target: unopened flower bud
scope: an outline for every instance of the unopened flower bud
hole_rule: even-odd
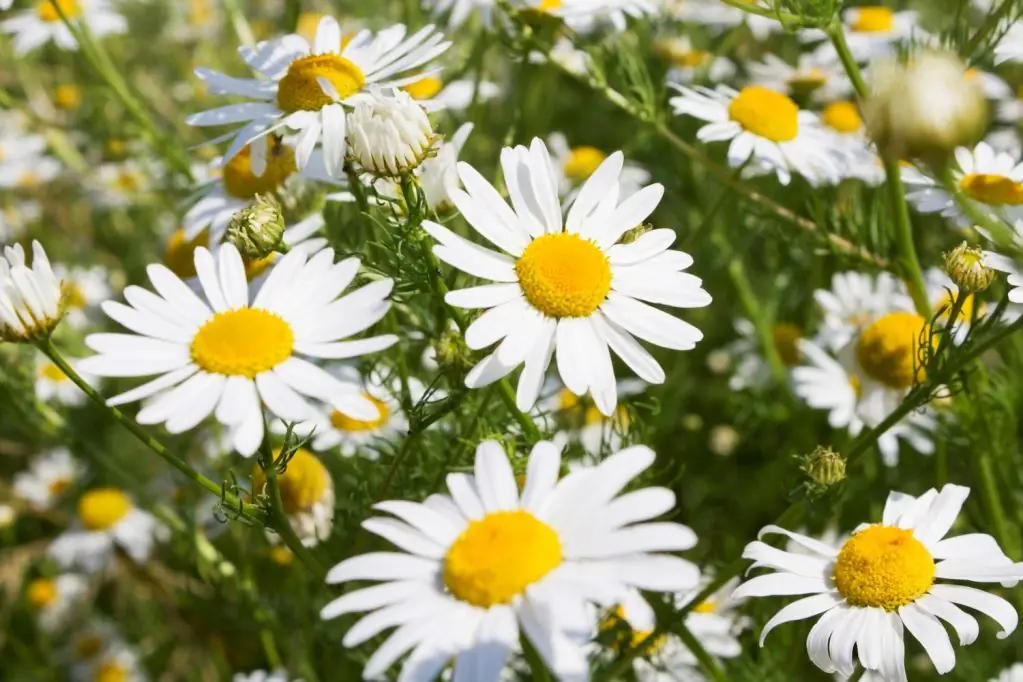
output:
[[[992,282],[995,275],[994,271],[987,267],[984,262],[983,252],[977,248],[971,247],[964,241],[950,252],[944,254],[944,263],[946,272],[955,284],[963,291],[967,293],[973,293],[986,290]]]
[[[280,204],[272,194],[257,194],[252,205],[237,212],[232,218],[227,229],[227,239],[236,246],[243,256],[250,259],[260,259],[268,256],[281,248],[285,226]]]
[[[988,121],[987,102],[976,80],[969,77],[966,68],[954,54],[934,51],[922,54],[905,66],[892,60],[875,63],[871,68],[872,92],[863,106],[864,118],[869,134],[883,155],[896,159],[920,158],[930,163],[941,164],[956,147],[970,145],[983,135]]]
[[[458,371],[465,371],[472,366],[471,353],[462,338],[461,333],[456,329],[445,330],[433,346],[434,352],[434,360],[441,369],[449,368]]]
[[[404,91],[398,91],[393,95],[372,94],[358,102],[348,120],[348,136],[349,154],[367,171],[379,176],[396,178],[411,172],[433,153],[436,137],[424,109]]]
[[[33,242],[33,260],[31,268],[27,265],[24,251],[21,244],[4,248],[4,257],[0,259],[0,341],[29,342],[47,338],[61,320],[67,303],[60,281],[56,276],[42,247],[38,242]]]
[[[824,487],[835,485],[846,478],[846,462],[843,456],[824,446],[818,446],[813,452],[805,456],[801,468],[816,485]]]

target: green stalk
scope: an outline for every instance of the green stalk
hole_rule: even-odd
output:
[[[678,636],[689,650],[696,658],[704,672],[709,678],[715,682],[728,682],[728,678],[717,661],[703,646],[683,622],[677,631]]]
[[[990,448],[983,448],[972,457],[974,468],[974,473],[980,485],[980,497],[995,537],[1003,548],[1010,548],[1016,545],[1011,539],[1010,530],[998,488],[997,477],[994,468]]]
[[[549,669],[529,639],[523,634],[520,638],[524,656],[529,666],[533,682],[551,682],[552,678]]]
[[[1015,4],[1013,0],[1003,0],[999,7],[987,17],[984,23],[965,47],[963,52],[967,57],[971,57],[976,50],[984,44],[992,32],[996,30],[1001,22],[1010,12]]]
[[[789,384],[788,372],[775,344],[772,328],[763,312],[763,307],[759,305],[741,260],[737,257],[733,257],[729,264],[728,269],[731,280],[736,290],[745,313],[750,318],[756,330],[760,346],[770,368],[774,381],[780,386],[787,388]]]

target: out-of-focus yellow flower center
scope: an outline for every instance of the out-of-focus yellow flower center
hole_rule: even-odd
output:
[[[124,140],[117,138],[111,138],[106,141],[104,146],[107,156],[115,158],[122,158],[126,155],[127,149],[127,145]]]
[[[273,562],[281,566],[288,566],[292,564],[294,560],[294,556],[290,549],[283,545],[277,545],[269,549],[268,555]]]
[[[77,85],[71,84],[59,84],[54,92],[54,101],[57,107],[68,110],[77,108],[81,104],[82,98],[82,94],[81,90]]]
[[[128,670],[116,661],[103,661],[96,669],[94,673],[94,682],[127,682],[128,678]]]
[[[343,431],[355,433],[360,432],[376,431],[386,425],[390,417],[390,410],[386,403],[364,392],[363,396],[375,405],[379,415],[377,419],[371,420],[360,420],[352,418],[336,410],[332,411],[330,418],[331,424],[336,428]]]
[[[749,86],[742,89],[729,105],[728,111],[730,119],[740,124],[746,131],[775,142],[785,142],[795,139],[798,134],[798,106],[788,96],[761,86]]]
[[[87,660],[97,655],[103,648],[104,643],[102,638],[95,634],[87,634],[76,638],[73,646],[74,656],[79,660]]]
[[[1023,204],[1023,183],[1017,182],[1004,175],[976,173],[972,173],[964,176],[960,181],[959,186],[961,191],[970,198],[989,205],[1018,205]]]
[[[188,18],[189,24],[195,27],[204,27],[213,23],[214,15],[212,4],[209,0],[189,0],[188,7]]]
[[[913,536],[913,531],[890,526],[874,525],[852,536],[842,547],[837,558],[833,575],[836,587],[849,604],[859,607],[878,607],[893,611],[916,600],[928,592],[935,578],[935,564],[932,556],[923,544]]]
[[[251,281],[263,273],[276,261],[278,253],[271,253],[264,257],[252,259],[247,257],[243,257],[243,262],[247,279]]]
[[[447,589],[457,598],[478,607],[487,608],[497,604],[506,604],[532,584],[540,580],[562,562],[562,549],[560,539],[554,530],[526,510],[493,512],[481,519],[472,521],[451,546],[445,559],[443,577]]]
[[[652,630],[640,631],[634,630],[627,621],[625,612],[622,606],[618,606],[601,621],[600,630],[606,632],[616,630],[623,627],[628,630],[628,634],[622,633],[610,643],[610,649],[617,653],[622,653],[642,647],[640,655],[646,658],[653,656],[663,647],[667,640],[667,636],[662,634],[654,636]]]
[[[426,76],[412,83],[410,83],[402,87],[413,99],[420,100],[427,100],[436,96],[443,88],[443,81],[435,75]]]
[[[199,246],[207,247],[209,240],[208,232],[204,231],[192,241],[185,241],[185,232],[182,228],[173,233],[168,241],[164,257],[164,263],[174,274],[183,279],[188,279],[197,276],[194,261],[194,252]]]
[[[824,123],[833,129],[841,133],[854,133],[860,130],[862,126],[862,120],[855,105],[851,102],[847,101],[838,101],[832,103],[825,107],[821,116]]]
[[[70,479],[58,478],[50,482],[48,486],[48,491],[54,496],[58,496],[62,494],[70,487],[71,483]]]
[[[236,198],[249,199],[258,194],[264,194],[272,192],[285,183],[297,169],[293,149],[283,144],[278,136],[268,136],[267,141],[266,169],[262,175],[255,175],[252,170],[251,161],[251,145],[247,145],[243,150],[226,164],[223,170],[223,181],[226,191]]]
[[[278,474],[278,480],[283,507],[286,513],[291,514],[307,510],[322,500],[331,482],[329,473],[317,457],[303,448],[299,448],[288,463],[284,474]],[[257,466],[253,474],[254,491],[261,491],[266,483],[265,473]],[[281,453],[279,448],[274,451],[275,458]]]
[[[894,14],[890,8],[879,6],[871,6],[857,8],[856,17],[851,26],[852,30],[857,32],[872,33],[886,33],[891,32],[894,26]]]
[[[300,58],[292,62],[286,74],[279,82],[276,101],[282,111],[290,113],[298,111],[316,111],[333,102],[333,98],[324,92],[318,80],[322,78],[332,84],[341,100],[345,99],[361,91],[365,84],[365,76],[359,67],[348,59],[336,54],[322,54]]]
[[[67,308],[75,310],[79,310],[83,309],[87,306],[88,302],[81,288],[74,281],[66,280],[62,284],[62,299],[63,305]]]
[[[799,92],[808,92],[827,84],[827,76],[824,71],[817,67],[813,67],[805,71],[796,72],[792,77],[788,79],[788,86],[793,90]]]
[[[772,328],[772,337],[773,343],[782,361],[788,366],[793,366],[798,365],[801,361],[801,353],[799,347],[799,342],[802,337],[802,330],[796,325],[789,323],[779,323]]]
[[[293,349],[294,335],[290,325],[277,315],[262,309],[252,308],[241,308],[217,313],[200,328],[191,342],[191,357],[200,368],[211,373],[252,378],[263,372],[268,371],[289,358]]]
[[[564,0],[541,0],[537,9],[542,12],[552,12],[561,8]]]
[[[528,301],[538,310],[551,317],[585,317],[595,311],[605,299],[610,290],[612,275],[609,260],[595,243],[571,233],[547,234],[533,240],[514,265],[520,285]]]
[[[580,146],[572,149],[568,158],[564,165],[565,175],[574,182],[581,182],[589,178],[606,159],[606,155],[600,150],[591,146]]]
[[[51,362],[45,361],[38,366],[38,377],[54,382],[63,382],[67,380],[67,378],[63,371],[55,364]]]
[[[973,318],[974,308],[977,303],[976,299],[974,295],[969,295],[964,300],[956,320],[957,323],[964,324],[970,323]],[[935,312],[940,312],[940,319],[947,321],[949,318],[953,301],[953,297],[946,291],[935,307]],[[977,310],[978,315],[982,315],[987,307],[981,301]]]
[[[678,67],[683,68],[695,68],[705,63],[710,58],[710,53],[702,50],[678,50],[671,52],[670,57],[673,64]]]
[[[42,184],[42,180],[41,176],[32,170],[23,170],[20,174],[16,183],[17,187],[24,189],[33,189],[38,187]]]
[[[29,603],[34,607],[38,609],[48,606],[56,600],[57,596],[57,589],[55,581],[46,579],[35,579],[27,586],[26,597]]]
[[[856,348],[856,357],[863,371],[872,378],[892,388],[903,389],[912,386],[915,380],[922,381],[925,377],[924,369],[918,366],[916,350],[927,323],[923,317],[915,313],[907,312],[894,312],[886,315],[877,320],[862,333]]]
[[[702,602],[693,608],[693,613],[712,614],[717,612],[718,606],[716,602],[712,599],[707,599]]]
[[[38,0],[36,4],[37,14],[42,21],[51,23],[61,21],[61,13],[69,19],[74,19],[80,16],[82,11],[80,6],[77,0],[56,0],[56,8],[50,0]]]
[[[113,183],[115,188],[126,193],[134,192],[143,186],[144,181],[140,174],[134,171],[128,170],[118,172]]]
[[[85,492],[80,499],[78,506],[78,515],[84,526],[89,530],[102,531],[112,528],[132,510],[132,503],[124,492],[115,488],[99,488]]]

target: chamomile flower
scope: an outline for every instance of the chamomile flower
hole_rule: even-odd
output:
[[[377,408],[362,396],[350,394],[340,382],[301,356],[332,359],[350,358],[389,347],[397,340],[395,336],[378,336],[349,341],[339,340],[363,331],[387,314],[392,280],[381,279],[347,295],[339,296],[358,273],[359,261],[355,257],[335,264],[333,249],[325,249],[310,258],[299,250],[280,258],[251,300],[242,258],[233,244],[224,244],[215,258],[206,248],[195,249],[194,263],[202,291],[202,298],[162,264],[149,265],[148,274],[157,294],[132,285],[124,291],[128,305],[108,300],[103,311],[134,334],[92,334],[85,342],[99,354],[80,362],[83,370],[99,376],[136,377],[160,375],[155,379],[107,401],[114,406],[153,397],[136,416],[140,424],[163,424],[172,434],[187,431],[211,414],[233,431],[236,451],[250,457],[261,444],[264,433],[261,402],[279,419],[302,421],[312,412],[304,395],[321,401],[356,419],[373,419]]]
[[[104,682],[115,680],[119,682],[143,682],[147,679],[138,654],[134,648],[123,642],[116,642],[103,651],[88,667],[78,670],[83,674],[79,679],[83,682]]]
[[[35,7],[18,12],[10,18],[0,23],[0,32],[13,36],[13,48],[16,55],[20,56],[32,51],[51,41],[64,50],[78,50],[77,41],[62,19],[61,13],[68,19],[83,23],[93,36],[100,37],[105,35],[126,33],[128,24],[123,17],[115,11],[110,0],[56,0],[56,8],[50,0],[35,2]]]
[[[740,337],[724,348],[735,362],[729,362],[729,366],[734,366],[733,372],[729,379],[729,388],[735,391],[763,388],[772,382],[772,372],[763,354],[755,325],[747,319],[736,319],[733,326]],[[779,357],[787,368],[799,365],[801,358],[799,343],[803,336],[803,332],[796,324],[781,322],[774,325],[771,331],[772,342]]]
[[[448,474],[449,495],[432,495],[423,504],[390,500],[375,507],[398,518],[370,518],[362,527],[394,543],[402,552],[383,552],[354,557],[337,565],[328,573],[327,582],[333,584],[362,580],[381,581],[381,585],[351,592],[326,605],[320,616],[327,619],[354,612],[372,612],[350,628],[342,643],[353,648],[390,627],[400,626],[366,662],[363,679],[376,679],[410,649],[402,670],[403,679],[433,680],[454,658],[454,679],[495,682],[519,645],[520,628],[558,679],[584,679],[588,672],[586,637],[596,629],[597,607],[609,608],[628,600],[643,601],[637,590],[676,591],[694,588],[700,576],[694,564],[663,553],[690,549],[697,540],[690,528],[673,523],[649,522],[674,506],[675,494],[664,488],[640,489],[618,497],[626,485],[654,462],[655,454],[642,445],[622,450],[594,467],[574,471],[559,482],[560,455],[553,443],[539,442],[531,452],[521,495],[510,461],[498,442],[485,441],[477,448],[474,475]],[[649,629],[654,625],[637,617],[632,625]]]
[[[0,188],[9,189],[32,189],[51,181],[62,171],[62,164],[56,159],[46,154],[47,143],[44,137],[13,129],[0,136]]]
[[[47,632],[53,632],[65,627],[69,620],[84,603],[88,590],[88,579],[82,575],[71,573],[67,573],[51,578],[37,578],[28,583],[25,589],[25,598],[34,611],[40,628]]]
[[[565,216],[556,188],[557,177],[545,144],[536,138],[530,147],[505,148],[500,156],[512,206],[471,165],[459,163],[459,175],[467,191],[452,191],[452,200],[470,225],[505,254],[473,244],[440,224],[424,221],[424,229],[439,242],[433,249],[438,258],[471,275],[497,283],[448,292],[446,301],[453,306],[487,310],[466,329],[465,344],[478,351],[500,341],[499,346],[468,373],[465,385],[475,389],[497,381],[525,363],[518,385],[517,404],[525,412],[533,407],[552,357],[556,355],[558,371],[568,389],[580,396],[590,392],[600,412],[610,417],[618,403],[610,349],[642,379],[655,384],[665,381],[662,368],[634,337],[675,350],[691,350],[703,335],[698,329],[648,303],[684,308],[705,307],[711,300],[700,279],[683,271],[693,263],[689,255],[668,249],[676,237],[672,230],[651,230],[627,244],[618,244],[625,233],[644,223],[662,198],[663,186],[653,184],[619,201],[623,156],[619,151],[607,158],[585,183]]]
[[[844,348],[868,326],[886,313],[897,310],[914,311],[913,303],[900,280],[888,273],[873,275],[850,271],[833,274],[831,289],[815,290],[814,298],[822,313],[823,317],[815,342],[833,351]]]
[[[147,561],[157,538],[164,530],[157,520],[149,513],[135,506],[127,494],[120,489],[110,487],[87,490],[79,499],[76,519],[72,526],[55,539],[49,548],[49,556],[65,569],[75,567],[90,573],[98,572],[110,561],[116,547],[121,547],[135,563],[143,563]]]
[[[101,304],[110,297],[112,274],[101,265],[83,266],[67,266],[63,264],[54,264],[54,272],[62,282],[66,310],[65,317],[66,323],[77,329],[86,328],[93,320],[93,316]]]
[[[484,102],[498,96],[501,92],[500,86],[490,81],[482,80],[478,83],[473,79],[461,79],[445,83],[439,75],[432,74],[401,88],[420,104],[427,112],[446,111],[455,113],[465,111],[473,101]]]
[[[64,657],[71,666],[71,678],[76,680],[82,679],[94,682],[89,674],[97,661],[101,660],[104,654],[124,646],[123,640],[114,624],[104,619],[93,617],[71,631]]]
[[[29,226],[41,217],[42,212],[39,202],[34,200],[17,200],[0,207],[0,243],[10,243],[25,233]]]
[[[32,243],[33,256],[31,268],[27,264],[23,247],[19,244],[4,247],[4,257],[0,259],[0,341],[24,342],[47,337],[61,320],[66,306],[62,293],[60,280],[56,276],[44,250],[37,240]]]
[[[1023,61],[1023,25],[1015,22],[1004,35],[999,42],[994,48],[994,63],[997,65],[1008,61],[1015,62]]]
[[[667,76],[669,82],[688,84],[698,79],[706,79],[712,82],[716,82],[730,78],[735,74],[735,65],[731,60],[694,47],[688,35],[657,39],[654,48],[656,53],[665,59],[670,66]]]
[[[13,487],[15,495],[29,504],[33,509],[42,510],[51,509],[69,487],[75,483],[84,472],[84,466],[71,455],[70,451],[65,448],[58,448],[42,453],[33,459],[27,471],[16,473],[13,479]]]
[[[846,100],[836,100],[826,105],[821,112],[821,121],[833,136],[836,155],[841,159],[839,165],[843,178],[859,179],[871,185],[881,184],[885,177],[883,164],[866,135],[866,129],[857,107],[853,102]]]
[[[86,396],[64,373],[58,366],[44,357],[40,357],[36,364],[36,376],[34,384],[36,398],[43,402],[54,401],[64,406],[75,407],[81,406],[86,400]],[[80,373],[83,379],[90,383],[94,383],[88,375]],[[74,369],[78,361],[67,359]]]
[[[984,96],[988,99],[1000,101],[1010,98],[1014,98],[1016,94],[1013,89],[1006,81],[996,74],[974,67],[966,70],[965,75],[967,80],[976,82]]]
[[[991,679],[990,682],[1023,682],[1023,663],[1018,663],[1001,672],[997,677]]]
[[[618,405],[613,416],[607,417],[601,413],[591,401],[581,398],[563,386],[559,381],[552,379],[547,381],[541,393],[542,397],[537,407],[539,412],[536,421],[542,428],[558,428],[551,441],[561,449],[571,443],[579,443],[586,455],[581,465],[589,466],[599,461],[599,457],[605,450],[616,451],[623,446],[623,435],[628,433],[630,422],[629,412],[624,405]],[[616,382],[616,391],[619,399],[631,397],[640,394],[648,387],[642,380],[630,379]],[[572,467],[577,463],[570,463],[568,467]]]
[[[803,97],[810,95],[811,102],[826,103],[850,96],[853,92],[852,84],[838,59],[823,57],[814,53],[801,54],[796,65],[792,65],[773,54],[768,53],[763,56],[762,61],[749,63],[747,67],[749,71],[751,83],[772,89],[792,97]]]
[[[561,197],[573,200],[581,187],[593,174],[607,158],[607,154],[595,147],[587,145],[571,147],[563,133],[556,132],[548,135],[546,142],[557,179],[557,189]],[[623,196],[629,196],[641,190],[650,180],[650,173],[637,164],[630,162],[624,162],[619,177],[619,193]]]
[[[155,177],[160,175],[159,169],[152,167],[146,167],[134,160],[126,160],[121,162],[100,164],[90,182],[90,188],[97,204],[109,208],[124,208],[139,202],[139,196],[152,190]]]
[[[953,627],[962,646],[972,644],[980,633],[976,619],[958,607],[964,606],[992,617],[1001,627],[1000,639],[1015,630],[1019,616],[1006,600],[973,587],[944,582],[950,580],[1014,585],[1023,575],[1023,564],[1013,563],[990,535],[975,533],[945,539],[970,491],[963,486],[945,485],[940,492],[933,488],[918,498],[898,492],[890,492],[880,523],[861,525],[840,548],[773,526],[764,527],[759,536],[783,534],[807,548],[812,555],[783,552],[758,540],[746,546],[743,556],[774,572],[752,578],[735,590],[737,599],[781,595],[808,595],[782,609],[763,627],[761,645],[775,626],[820,615],[806,642],[810,660],[825,672],[853,675],[857,657],[863,669],[881,673],[888,682],[906,682],[904,633],[908,631],[922,646],[939,674],[947,673],[955,666],[955,654],[942,620]]]
[[[845,40],[854,58],[858,61],[863,62],[892,52],[898,42],[912,38],[920,39],[929,37],[918,27],[918,14],[914,10],[896,11],[880,5],[872,6],[851,7],[843,11],[842,18],[845,31]],[[818,56],[827,59],[836,59],[837,55],[833,46],[830,42],[818,49]],[[816,29],[804,31],[799,35],[803,40],[812,41],[826,37],[822,31]]]
[[[299,448],[288,462],[285,471],[277,475],[283,509],[296,534],[305,546],[314,546],[329,537],[332,528],[335,497],[333,480],[328,470],[314,454],[303,448]],[[265,472],[257,465],[253,471],[253,495],[262,494],[266,483]],[[267,538],[274,543],[278,542],[278,536],[268,530]],[[275,459],[281,454],[279,449],[274,452]]]
[[[731,167],[740,167],[750,161],[764,170],[775,173],[782,184],[788,184],[794,171],[814,183],[837,178],[838,173],[833,156],[833,142],[814,113],[800,109],[792,99],[781,93],[762,86],[748,86],[739,91],[719,84],[715,90],[699,86],[692,89],[682,86],[673,86],[680,94],[669,101],[676,115],[689,115],[708,122],[696,134],[701,142],[730,141],[727,157]]]
[[[450,46],[431,25],[406,38],[406,26],[398,24],[376,34],[364,29],[344,45],[340,25],[331,17],[323,17],[311,44],[296,33],[239,50],[247,65],[260,75],[254,79],[233,78],[207,68],[198,68],[195,74],[208,83],[210,93],[248,97],[254,101],[228,105],[189,116],[188,123],[195,126],[215,126],[245,122],[244,126],[226,136],[233,141],[223,160],[228,162],[253,140],[283,126],[296,131],[295,164],[300,170],[308,164],[314,147],[322,141],[326,171],[332,177],[340,177],[346,152],[346,114],[372,85],[382,88],[397,87],[423,78],[428,73],[421,71]],[[254,170],[258,176],[261,169],[257,166]]]

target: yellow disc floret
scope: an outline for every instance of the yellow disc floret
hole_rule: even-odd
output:
[[[1023,204],[1023,183],[1017,182],[1004,175],[976,173],[966,174],[960,181],[959,186],[962,193],[974,200],[991,205],[1018,205]]]
[[[830,127],[840,133],[854,133],[858,131],[862,128],[862,120],[856,107],[852,102],[846,101],[837,101],[826,106],[821,115],[823,122]]]
[[[857,32],[874,33],[886,33],[891,32],[894,26],[894,14],[890,8],[879,6],[857,7],[856,16],[851,26],[852,30]]]
[[[609,260],[594,242],[571,233],[546,234],[532,241],[515,264],[520,285],[528,301],[538,310],[551,317],[585,317],[594,312],[605,299],[610,290],[612,275]]]
[[[286,513],[291,514],[307,510],[324,499],[325,494],[331,485],[330,475],[320,460],[308,450],[299,448],[288,463],[285,472],[277,475],[283,507]],[[253,474],[254,491],[261,491],[266,483],[265,473],[257,466]],[[281,453],[279,448],[274,452],[275,458]]]
[[[791,141],[797,137],[799,128],[798,120],[799,108],[792,99],[785,95],[761,86],[749,86],[742,89],[729,105],[728,112],[730,119],[740,124],[746,131],[775,142]]]
[[[789,323],[779,323],[772,328],[772,337],[773,343],[782,361],[788,366],[794,366],[799,364],[801,360],[801,353],[799,347],[799,342],[802,337],[802,330],[796,325]]]
[[[333,97],[325,93],[318,79],[324,79],[332,85],[337,92],[338,97],[343,100],[361,91],[365,84],[365,76],[360,68],[350,60],[337,54],[323,54],[299,58],[291,63],[286,74],[279,82],[276,100],[278,106],[282,111],[290,113],[300,111],[317,111],[334,101]]]
[[[241,308],[217,313],[199,329],[191,343],[191,357],[200,368],[211,373],[253,378],[263,372],[270,370],[290,357],[293,349],[294,335],[288,323],[275,314],[261,309]]]
[[[26,591],[26,597],[28,602],[37,609],[46,607],[53,603],[57,597],[57,589],[55,581],[46,579],[36,579],[29,584]]]
[[[565,175],[574,182],[581,182],[589,178],[606,159],[606,155],[597,148],[590,146],[580,146],[572,149],[568,158],[564,164]]]
[[[132,503],[124,492],[115,488],[97,488],[83,494],[79,501],[78,508],[78,515],[85,528],[95,531],[109,530],[125,517],[132,510]]]
[[[443,576],[446,587],[456,598],[482,608],[509,603],[530,585],[539,580],[562,563],[562,550],[560,540],[556,532],[527,511],[517,510],[491,513],[479,520],[472,521],[451,546],[445,559]]]
[[[49,0],[39,0],[36,4],[37,14],[42,21],[50,23],[61,22],[61,12],[68,19],[74,19],[80,17],[82,10],[78,0],[56,0],[55,4]]]
[[[282,143],[279,137],[271,136],[267,140],[267,148],[266,169],[262,175],[254,175],[251,165],[251,145],[248,145],[228,162],[223,169],[223,181],[226,192],[237,198],[249,199],[258,194],[267,194],[279,188],[296,170],[294,150]]]
[[[434,75],[430,75],[401,87],[414,99],[419,100],[427,100],[436,96],[443,88],[443,81],[438,77]]]
[[[376,406],[379,415],[377,419],[369,420],[359,420],[348,416],[335,409],[330,416],[331,425],[340,430],[353,433],[375,431],[386,425],[390,417],[390,411],[386,403],[364,392],[363,397],[370,401]]]
[[[860,607],[881,607],[891,612],[914,601],[927,593],[934,581],[935,565],[933,558],[924,545],[914,537],[912,531],[890,526],[874,525],[857,533],[844,544],[837,557],[833,575],[836,587],[849,604]]]
[[[867,375],[891,388],[904,389],[924,379],[924,371],[918,361],[916,352],[927,322],[922,316],[909,312],[895,312],[884,316],[877,320],[863,332],[856,346],[856,356],[860,366]]]

